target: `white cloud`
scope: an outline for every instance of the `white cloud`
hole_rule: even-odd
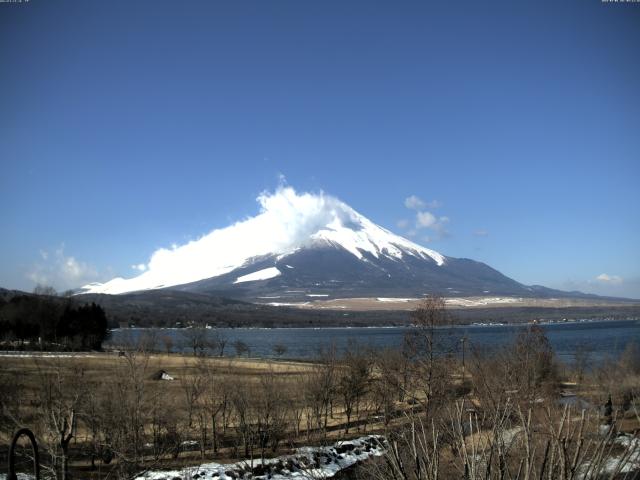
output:
[[[423,229],[429,229],[436,233],[435,239],[439,239],[450,236],[446,226],[450,221],[449,217],[445,216],[438,217],[429,210],[435,209],[441,207],[442,203],[436,200],[429,202],[425,201],[416,195],[411,195],[404,200],[404,204],[406,208],[415,211],[415,218],[413,228],[405,232],[404,236],[413,237],[417,235],[417,231]],[[397,222],[398,227],[404,230],[410,228],[410,223],[407,219],[402,219]],[[435,238],[431,236],[425,236],[426,242],[431,241]]]
[[[615,275],[609,275],[605,273],[602,273],[596,277],[596,280],[603,283],[613,285],[618,285],[623,283],[623,278],[619,276]]]
[[[427,228],[437,233],[436,238],[439,239],[449,236],[449,233],[446,226],[450,221],[449,217],[444,216],[438,217],[428,211],[418,211],[416,214],[416,221],[415,225],[416,229],[422,229]]]
[[[426,208],[432,209],[436,209],[442,206],[441,202],[437,200],[433,200],[429,202],[427,202],[415,195],[411,195],[405,199],[404,204],[406,208],[413,210],[422,210]]]
[[[42,261],[34,265],[30,272],[26,276],[35,284],[51,286],[59,290],[64,290],[72,288],[76,288],[80,285],[94,281],[98,278],[98,273],[94,267],[71,256],[65,255],[64,244],[52,252],[44,250],[39,251]]]
[[[416,215],[416,228],[430,228],[434,226],[438,221],[436,217],[431,213],[427,211],[422,212],[420,210]]]
[[[450,221],[449,217],[445,216],[438,217],[427,209],[435,209],[441,207],[442,203],[436,200],[430,202],[426,202],[416,195],[411,195],[404,200],[404,204],[406,208],[415,211],[415,218],[413,227],[403,234],[408,237],[413,237],[417,235],[417,231],[421,229],[429,229],[436,233],[435,239],[440,239],[449,236],[446,226]],[[397,222],[397,226],[403,230],[410,228],[410,223],[407,219],[402,219]],[[429,236],[424,237],[426,242],[432,241],[435,237]]]
[[[410,224],[409,220],[405,219],[402,219],[397,222],[397,226],[402,229],[403,229],[407,228]]]
[[[130,267],[133,269],[142,272],[146,271],[147,267],[146,264],[142,263],[138,264],[135,264]]]
[[[480,237],[485,237],[489,235],[488,231],[483,229],[478,229],[473,232],[474,235]]]
[[[424,201],[415,195],[411,195],[405,199],[404,203],[407,209],[419,210],[425,207],[426,205]]]

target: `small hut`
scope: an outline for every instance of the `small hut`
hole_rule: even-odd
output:
[[[169,373],[162,369],[154,373],[151,377],[152,380],[174,380],[174,377],[168,374]]]

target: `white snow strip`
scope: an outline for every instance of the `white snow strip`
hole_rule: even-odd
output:
[[[366,459],[384,454],[386,442],[383,437],[373,435],[349,441],[338,442],[332,446],[322,447],[304,447],[297,449],[296,454],[261,460],[255,458],[252,463],[248,461],[244,461],[233,464],[208,463],[173,471],[149,471],[139,476],[134,480],[156,480],[177,478],[184,479],[198,478],[204,480],[230,480],[238,478],[250,478],[254,480],[266,480],[313,479],[330,478],[340,471]]]
[[[615,438],[614,443],[624,447],[625,451],[617,457],[613,455],[606,459],[600,464],[598,468],[588,461],[580,465],[577,478],[599,478],[600,476],[609,478],[612,475],[621,475],[640,472],[640,439],[631,435],[623,434]],[[633,476],[630,478],[637,478]]]
[[[326,294],[306,294],[307,297],[327,297],[330,295]]]
[[[271,303],[267,303],[267,305],[274,306],[301,306],[308,305],[311,303],[307,302],[289,303],[273,302],[269,302]]]
[[[234,284],[253,281],[264,280],[276,277],[282,273],[275,267],[270,267],[265,269],[264,269],[245,275],[239,277],[235,280]]]
[[[85,354],[81,353],[77,354],[49,352],[48,353],[34,352],[2,351],[0,353],[0,357],[17,358],[27,357],[48,358],[95,358],[95,355]]]
[[[409,302],[419,300],[418,298],[391,298],[379,297],[375,299],[379,302]]]

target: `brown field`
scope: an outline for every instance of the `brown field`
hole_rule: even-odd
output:
[[[637,302],[622,301],[602,299],[556,298],[533,298],[515,297],[478,296],[474,297],[445,297],[445,303],[449,308],[472,309],[501,308],[528,307],[542,308],[603,307],[626,307],[630,305],[637,305]],[[312,299],[302,302],[283,303],[283,305],[304,309],[359,311],[412,311],[417,307],[422,299],[416,298],[345,298],[343,299]]]
[[[176,433],[180,442],[196,442],[207,445],[202,450],[197,447],[183,449],[174,455],[169,447],[155,456],[149,452],[141,454],[137,464],[146,463],[157,468],[171,468],[208,459],[226,463],[246,458],[243,420],[238,415],[248,415],[252,426],[268,417],[270,408],[274,417],[279,416],[277,450],[274,446],[263,453],[270,455],[288,453],[296,446],[328,442],[345,436],[346,415],[336,401],[330,412],[316,410],[315,417],[306,399],[307,387],[319,367],[315,363],[263,359],[206,357],[140,353],[124,356],[112,353],[68,354],[36,354],[32,356],[0,355],[0,388],[6,393],[13,384],[14,391],[7,403],[16,403],[18,422],[5,421],[0,432],[0,445],[8,445],[13,431],[20,425],[32,428],[39,440],[54,448],[56,441],[50,424],[43,411],[75,410],[77,420],[70,446],[70,470],[87,477],[101,478],[110,474],[113,464],[108,467],[97,462],[97,471],[89,470],[90,462],[87,452],[96,441],[89,410],[112,402],[110,409],[124,408],[117,416],[128,420],[126,415],[139,414],[144,418],[140,435],[149,439],[154,438],[154,430],[170,424]],[[371,406],[363,402],[357,416],[352,414],[350,437],[383,429],[381,422],[372,418]],[[215,453],[211,451],[211,402],[219,402],[222,395],[228,397],[228,418],[216,420],[226,424],[217,432],[219,445]],[[137,407],[130,391],[138,389],[145,394]],[[174,380],[159,380],[152,377],[160,370],[167,372]],[[105,417],[101,430],[116,430]],[[59,397],[48,404],[46,398],[50,391]],[[0,449],[0,462],[6,460],[6,449]],[[215,386],[209,391],[207,381],[215,381]],[[248,400],[245,406],[239,405],[244,399]],[[296,414],[298,426],[294,427]]]
[[[381,433],[398,443],[401,457],[413,449],[408,433],[427,425],[447,442],[436,452],[425,442],[423,456],[439,455],[443,477],[464,466],[455,452],[470,445],[488,451],[503,438],[527,430],[531,435],[522,435],[538,445],[527,460],[544,467],[545,442],[557,435],[557,444],[603,446],[601,460],[614,453],[615,437],[603,438],[596,433],[603,422],[615,423],[616,431],[633,436],[640,427],[640,354],[631,348],[618,362],[586,368],[559,368],[541,328],[526,329],[505,351],[490,357],[469,356],[463,366],[456,357],[435,357],[429,354],[432,326],[427,325],[407,342],[407,351],[357,349],[340,358],[329,351],[314,362],[305,362],[150,353],[134,348],[122,353],[0,355],[0,445],[7,445],[12,432],[20,425],[32,428],[41,444],[43,466],[61,472],[64,460],[75,478],[129,478],[140,470],[171,468],[213,461],[221,463],[290,453],[297,446],[324,444],[367,433]],[[516,469],[525,454],[521,444],[503,459]],[[560,399],[574,397],[588,406],[562,407]],[[580,408],[585,408],[584,433],[576,427],[581,420]],[[158,371],[165,371],[173,380],[157,379]],[[6,449],[0,449],[0,462],[6,463]],[[560,438],[563,430],[573,435],[570,440]],[[395,459],[404,463],[415,461],[415,457]],[[611,397],[610,412],[602,408]],[[476,430],[467,431],[472,417]]]
[[[144,381],[145,385],[154,388],[161,388],[168,398],[176,399],[174,407],[180,408],[180,401],[184,395],[184,384],[189,381],[204,368],[213,370],[219,378],[228,381],[256,384],[266,375],[273,375],[284,382],[284,388],[294,388],[304,374],[312,370],[312,364],[308,362],[280,361],[259,359],[226,357],[199,357],[184,355],[170,355],[158,353],[145,354]],[[20,385],[20,403],[29,410],[28,406],[35,401],[41,388],[43,378],[60,373],[64,376],[72,376],[82,371],[82,382],[91,385],[114,383],[118,377],[127,367],[125,358],[118,356],[117,352],[111,353],[94,352],[89,354],[78,353],[68,354],[42,354],[34,353],[29,356],[17,354],[0,355],[1,372],[4,378],[18,378]],[[155,380],[150,377],[159,370],[165,370],[174,380]],[[11,431],[0,431],[0,443],[9,444]],[[82,429],[77,436],[82,437]]]

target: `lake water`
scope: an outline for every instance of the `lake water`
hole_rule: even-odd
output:
[[[401,346],[408,327],[391,327],[387,328],[283,328],[276,329],[226,328],[207,330],[211,334],[216,333],[225,337],[228,341],[224,355],[235,354],[233,343],[240,340],[249,347],[251,357],[275,358],[273,347],[279,344],[287,348],[283,358],[309,359],[316,357],[320,348],[334,345],[340,351],[344,351],[354,341],[360,345],[380,348]],[[559,359],[570,363],[577,348],[589,348],[592,359],[597,361],[607,358],[616,358],[630,342],[640,343],[640,320],[619,321],[589,321],[541,325],[550,341]],[[467,352],[472,347],[484,352],[498,349],[513,341],[524,326],[514,325],[472,325],[438,329],[438,335],[461,352],[461,338],[466,337]],[[118,329],[113,331],[109,344],[116,346],[128,342],[135,342],[147,333],[149,329]],[[156,331],[158,338],[168,336],[173,339],[173,351],[189,351],[185,344],[185,329],[160,329]],[[163,349],[163,342],[159,339],[156,348]]]

